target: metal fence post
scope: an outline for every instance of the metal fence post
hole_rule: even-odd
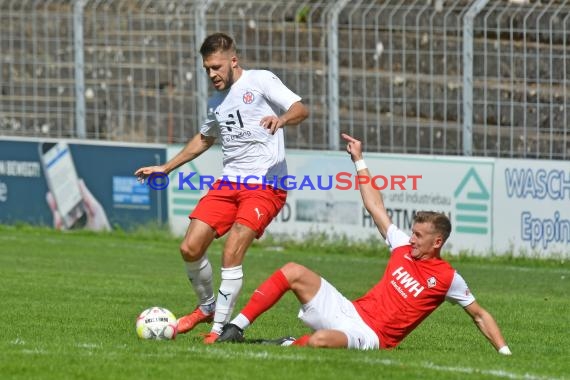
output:
[[[207,77],[201,73],[203,63],[201,55],[197,51],[195,64],[196,72],[195,72],[197,84],[197,90],[196,119],[200,124],[206,119],[207,113],[208,86]],[[195,27],[194,28],[196,50],[199,49],[206,36],[206,12],[212,0],[203,0],[197,4],[194,14]]]
[[[339,150],[339,135],[340,131],[339,120],[339,63],[338,56],[339,52],[338,41],[338,18],[340,13],[350,0],[340,0],[335,3],[328,12],[327,22],[328,44],[328,51],[327,55],[328,63],[327,75],[328,83],[328,93],[327,97],[328,109],[328,141],[330,150]]]
[[[473,41],[474,19],[479,12],[485,7],[489,0],[476,0],[465,14],[463,18],[463,132],[463,155],[468,156],[472,156],[473,148],[473,60]]]
[[[83,19],[85,0],[75,0],[73,10],[73,22],[74,54],[75,91],[76,100],[75,103],[75,125],[76,137],[82,139],[86,138],[86,124],[85,120],[86,116],[85,97],[84,68],[84,42]]]

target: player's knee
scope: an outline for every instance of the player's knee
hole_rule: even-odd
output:
[[[280,269],[291,285],[296,279],[302,278],[303,274],[307,269],[303,266],[294,262],[290,262],[286,264]]]
[[[185,261],[191,262],[199,260],[203,255],[203,252],[199,249],[198,248],[186,243],[187,242],[183,242],[180,246],[180,252],[183,259]]]

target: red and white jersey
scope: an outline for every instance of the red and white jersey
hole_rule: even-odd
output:
[[[263,117],[273,115],[278,116],[289,109],[294,103],[300,101],[300,97],[287,88],[275,74],[265,70],[243,70],[241,77],[227,90],[217,92],[209,99],[207,118],[199,132],[205,136],[220,137],[223,155],[223,167],[222,178],[234,182],[255,184],[263,182],[262,177],[266,177],[270,180],[288,175],[285,157],[284,136],[281,128],[273,135],[259,123]]]
[[[465,307],[476,301],[463,278],[445,260],[438,258],[423,260],[415,260],[410,254],[409,236],[392,224],[387,231],[387,243],[392,247],[392,253],[382,279],[366,294],[353,302],[358,312],[363,319],[377,334],[382,348],[391,348],[396,346],[416,327],[445,300]]]

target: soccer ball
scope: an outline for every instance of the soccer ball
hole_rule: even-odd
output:
[[[164,308],[155,306],[144,310],[138,317],[136,321],[136,331],[138,336],[143,339],[160,340],[164,340],[175,339],[177,331],[177,320],[173,313]]]

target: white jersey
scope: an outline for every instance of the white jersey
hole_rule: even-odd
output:
[[[464,308],[476,300],[470,291],[466,282],[460,274],[455,271],[451,285],[446,295],[446,300],[454,304],[458,304]],[[396,226],[393,224],[387,229],[386,240],[392,251],[400,246],[409,245],[410,237]]]
[[[235,182],[253,184],[265,183],[264,176],[269,182],[287,175],[287,168],[285,158],[284,136],[281,128],[273,135],[259,123],[264,116],[278,116],[289,109],[296,102],[301,101],[300,97],[287,88],[275,74],[265,70],[243,70],[240,78],[227,90],[217,92],[208,100],[208,111],[207,118],[200,130],[201,135],[213,137],[220,137],[223,155],[223,167],[222,178]]]

